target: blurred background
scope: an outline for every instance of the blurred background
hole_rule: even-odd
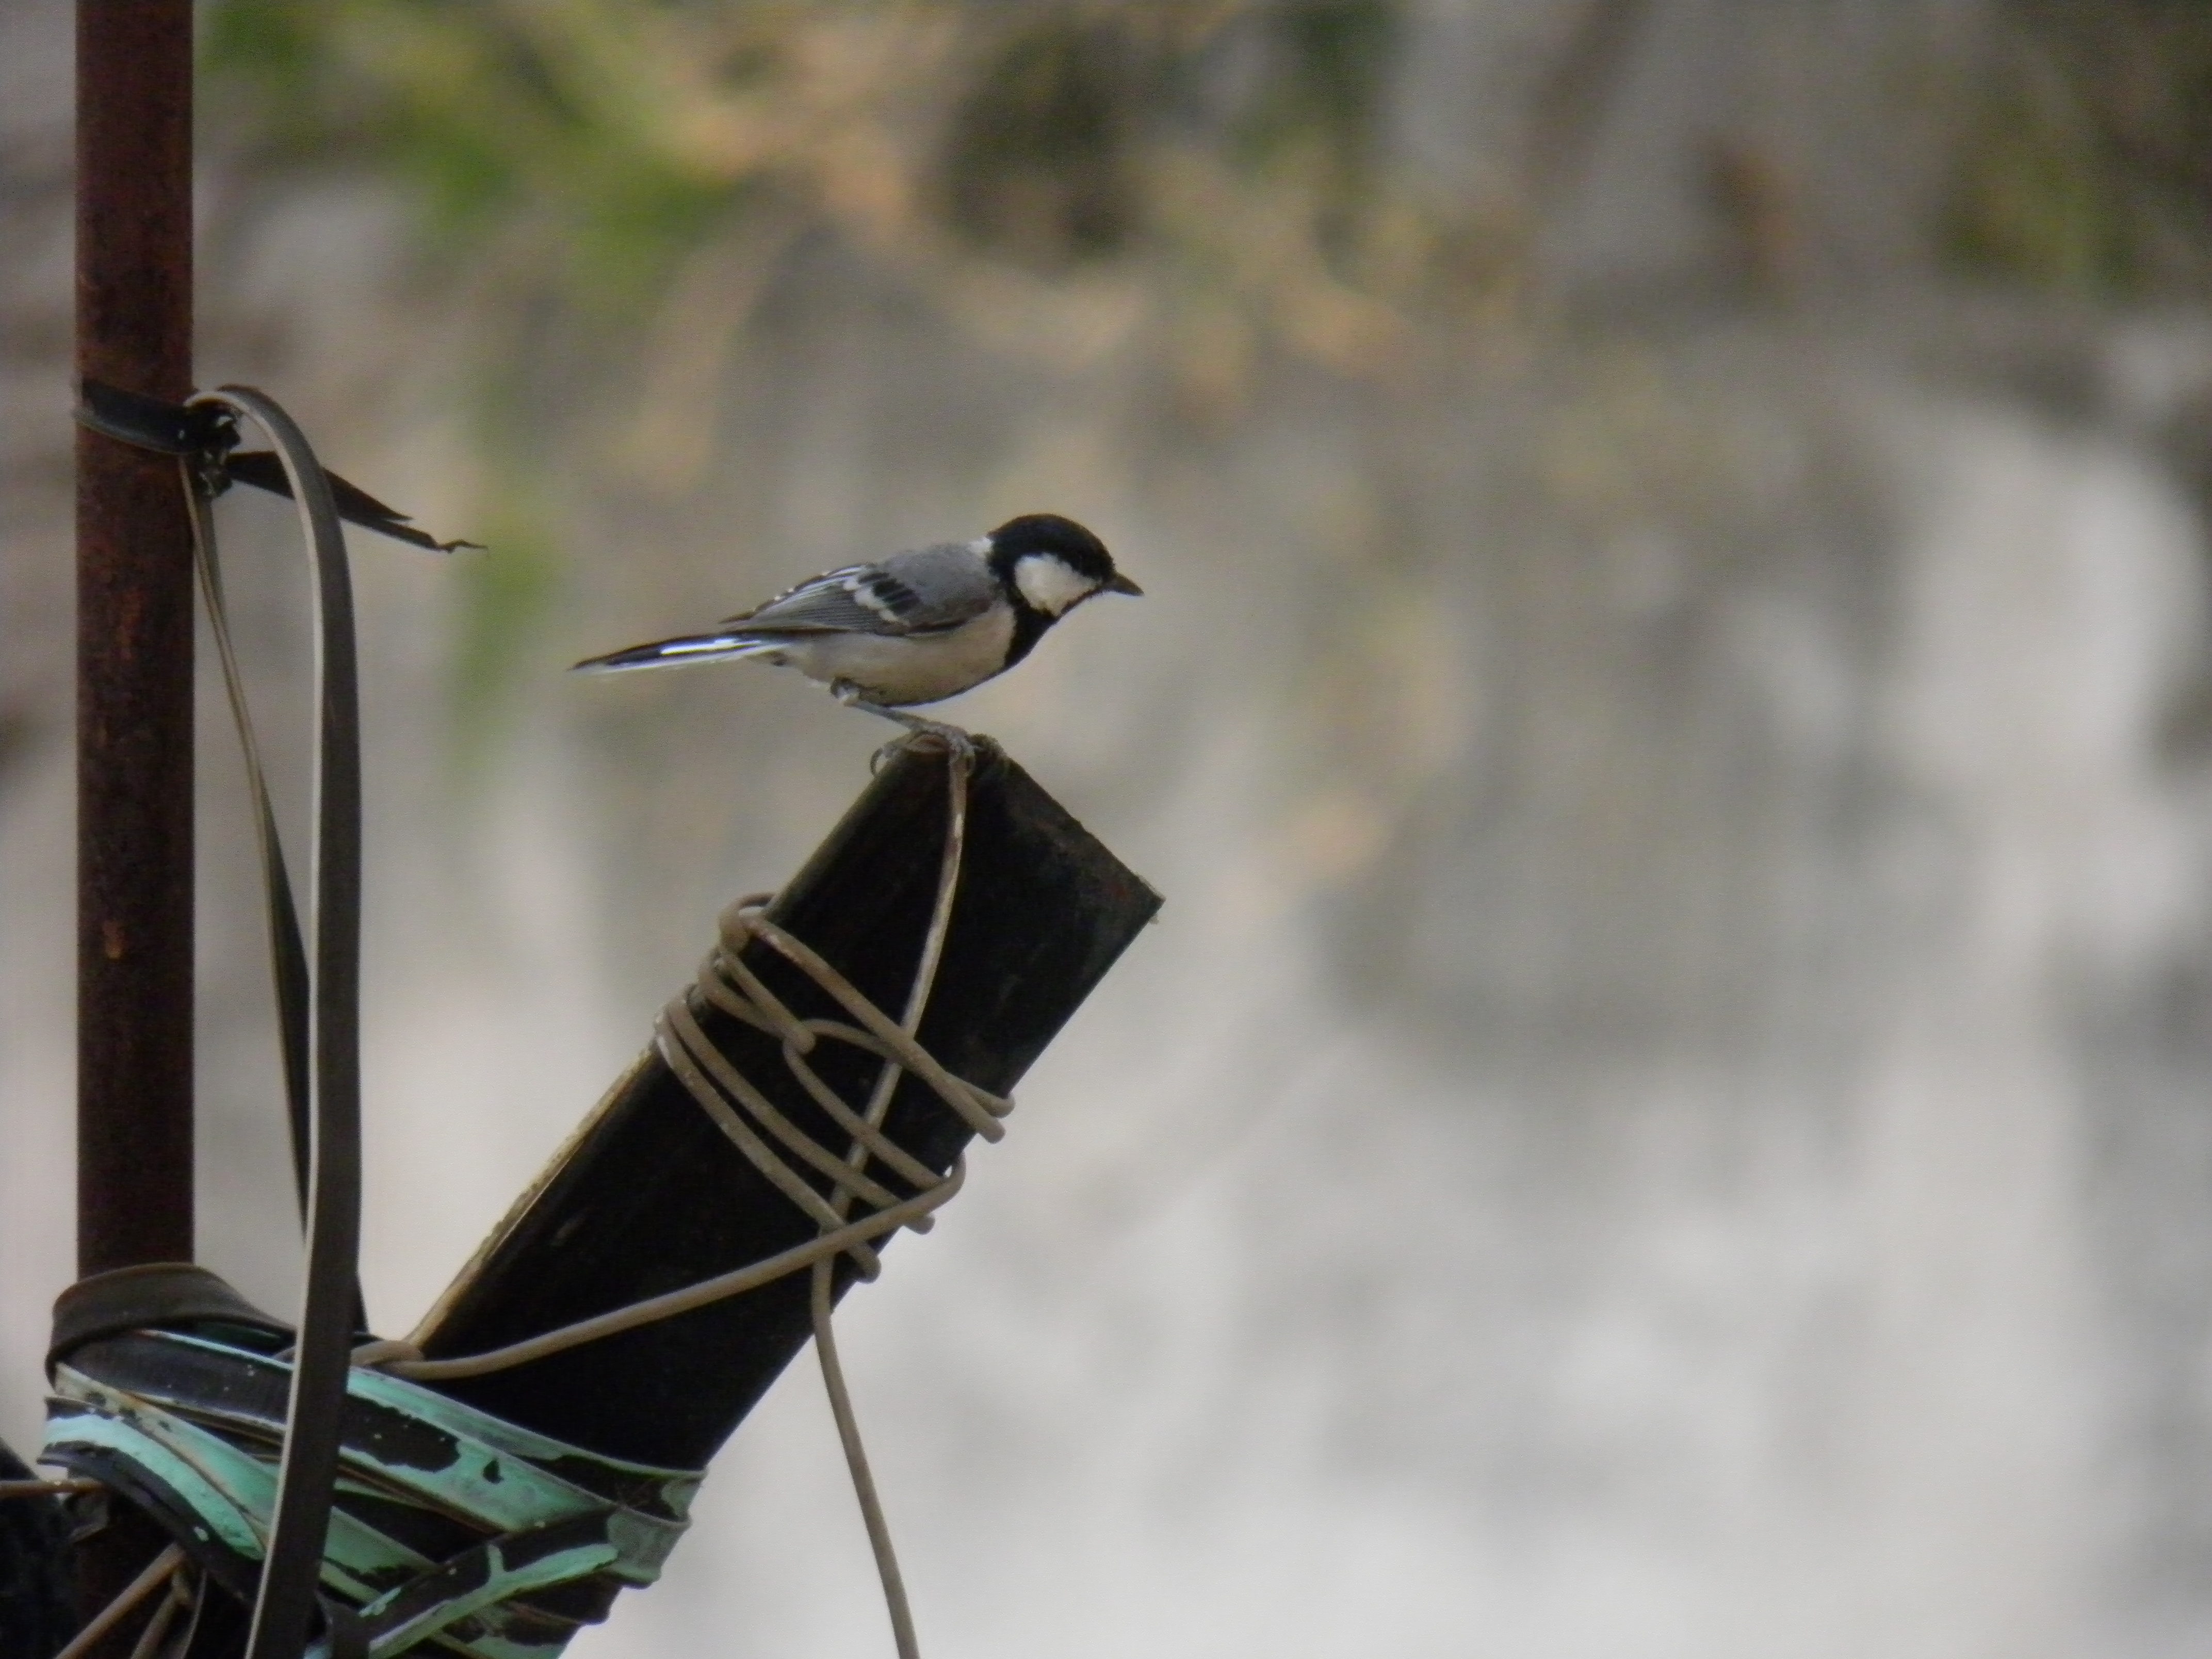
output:
[[[2212,482],[2212,12],[2188,0],[1254,0],[775,4],[729,0],[216,0],[204,9],[201,379],[272,389],[349,477],[490,551],[442,559],[358,536],[370,749],[368,1299],[380,1329],[405,1330],[646,1036],[732,895],[777,884],[859,789],[883,730],[791,678],[738,668],[609,682],[562,678],[577,656],[696,626],[823,566],[1051,509],[1092,524],[1150,597],[1086,610],[1013,678],[946,711],[992,734],[1169,898],[1167,909],[1036,1071],[960,1202],[841,1316],[848,1360],[929,1651],[943,1654],[1725,1659],[2201,1655],[2212,1638],[2212,743],[2204,512]],[[19,0],[0,11],[6,648],[0,660],[0,1437],[35,1443],[47,1304],[71,1274],[68,7]],[[888,1651],[879,1599],[815,1373],[802,1361],[726,1450],[667,1580],[577,1642],[577,1659]],[[247,818],[212,681],[203,697],[202,1257],[252,1296],[289,1307],[298,1267]],[[240,624],[295,827],[304,802],[305,600],[284,505],[240,492],[222,507]]]

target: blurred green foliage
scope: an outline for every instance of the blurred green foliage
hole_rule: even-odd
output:
[[[960,100],[945,140],[944,204],[949,220],[975,244],[1047,269],[1125,252],[1139,231],[1142,188],[1133,154],[1146,77],[1153,71],[1126,31],[1094,22],[1069,20],[1018,34],[1001,44],[994,61]]]
[[[499,549],[471,586],[459,684],[465,708],[494,699],[558,585],[562,469],[612,468],[631,483],[680,490],[712,460],[720,379],[747,316],[794,247],[830,236],[994,347],[1077,367],[1115,354],[1157,370],[1197,422],[1233,419],[1272,357],[1363,376],[1410,360],[1424,319],[1513,322],[1523,317],[1537,182],[1440,196],[1391,140],[1409,0],[211,0],[204,32],[211,114],[273,169],[351,169],[404,187],[424,261],[466,292],[481,474]],[[1949,132],[1938,247],[1954,269],[2014,286],[2098,298],[2202,291],[2212,266],[2212,0],[1997,0],[1968,71],[1935,88]],[[603,406],[635,405],[627,436],[604,412],[559,466],[528,465],[561,404],[532,382],[551,343],[596,351]],[[1789,250],[1791,180],[1746,161],[1721,181],[1749,240]]]
[[[1402,0],[213,0],[203,34],[212,112],[270,171],[341,170],[398,182],[413,205],[422,259],[465,285],[476,315],[473,375],[483,490],[477,532],[495,549],[468,583],[458,684],[466,731],[480,731],[559,580],[557,478],[498,459],[531,453],[532,378],[545,338],[589,339],[617,371],[606,398],[638,404],[631,438],[597,443],[580,465],[629,466],[632,478],[680,489],[708,461],[720,365],[782,255],[807,236],[833,235],[999,347],[1069,362],[1123,349],[1155,357],[1199,418],[1233,416],[1269,353],[1364,374],[1401,356],[1414,310],[1510,291],[1510,224],[1490,205],[1437,200],[1391,161],[1387,128]]]
[[[945,230],[974,252],[1048,272],[1188,240],[1268,241],[1288,191],[1334,280],[1370,286],[1356,266],[1363,219],[1350,187],[1388,198],[1376,176],[1400,0],[1298,0],[1262,6],[1200,0],[995,5],[950,0],[804,4],[748,0],[216,0],[205,29],[208,69],[235,93],[255,143],[287,164],[372,167],[409,181],[429,250],[451,253],[532,224],[552,258],[541,276],[565,297],[645,308],[685,252],[760,210],[837,224],[878,254],[928,264]],[[1165,175],[1196,161],[1273,190],[1269,229],[1212,211],[1182,213]]]
[[[1986,71],[1966,98],[1956,180],[1945,226],[1947,251],[1960,267],[1983,277],[2088,297],[2130,298],[2204,293],[2212,273],[2212,6],[2201,0],[2014,0],[2000,10],[2002,27]]]
[[[526,216],[557,223],[556,281],[582,298],[638,300],[731,202],[730,183],[678,165],[653,140],[653,124],[642,90],[619,72],[635,52],[623,38],[619,6],[502,6],[428,0],[220,0],[207,17],[205,58],[217,80],[246,94],[250,125],[268,157],[283,164],[370,167],[411,185],[428,247],[442,254],[472,252]]]

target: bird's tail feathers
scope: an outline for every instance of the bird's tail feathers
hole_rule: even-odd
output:
[[[736,633],[720,632],[674,638],[633,647],[574,664],[571,672],[608,673],[684,665],[692,663],[730,660],[771,653],[778,648],[779,641]]]

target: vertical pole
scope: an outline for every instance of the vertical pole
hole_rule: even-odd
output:
[[[83,1275],[147,1261],[192,1260],[192,538],[174,462],[82,429],[77,432],[77,1272]],[[176,401],[192,390],[192,6],[190,0],[77,0],[77,374]],[[78,1607],[88,1620],[141,1571],[165,1540],[136,1510],[119,1510],[76,1550]],[[92,1647],[97,1659],[125,1659],[143,1622],[134,1616]]]
[[[77,433],[78,630],[78,1262],[81,1273],[192,1255],[193,580],[189,527],[174,462],[82,429]],[[76,368],[81,375],[178,402],[191,391],[192,267],[191,171],[192,33],[191,0],[77,0]]]
[[[76,434],[78,568],[78,1267],[84,1274],[145,1261],[190,1260],[193,1253],[192,1084],[193,944],[192,572],[189,528],[174,462],[82,429]],[[76,367],[80,374],[176,402],[191,390],[192,270],[191,167],[192,43],[191,0],[76,0]],[[131,1583],[165,1541],[144,1517],[118,1506],[107,1524],[82,1536],[75,1561],[79,1610],[88,1620]],[[87,1659],[125,1659],[143,1620],[134,1614],[94,1645]]]

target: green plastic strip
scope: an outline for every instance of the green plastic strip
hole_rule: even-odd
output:
[[[702,1474],[607,1459],[489,1416],[405,1380],[356,1367],[349,1377],[337,1508],[332,1513],[320,1577],[325,1589],[359,1610],[373,1659],[393,1659],[427,1643],[471,1659],[554,1659],[574,1633],[569,1620],[516,1604],[517,1598],[600,1577],[631,1587],[653,1583],[685,1526]],[[271,1403],[286,1396],[287,1362],[202,1336],[149,1330],[126,1338],[139,1371],[162,1376],[162,1382],[101,1379],[97,1346],[54,1367],[46,1456],[68,1467],[72,1449],[125,1462],[171,1493],[192,1515],[192,1541],[251,1563],[264,1559],[283,1424]],[[347,1497],[405,1505],[465,1523],[478,1541],[445,1561],[433,1560],[345,1505]]]

